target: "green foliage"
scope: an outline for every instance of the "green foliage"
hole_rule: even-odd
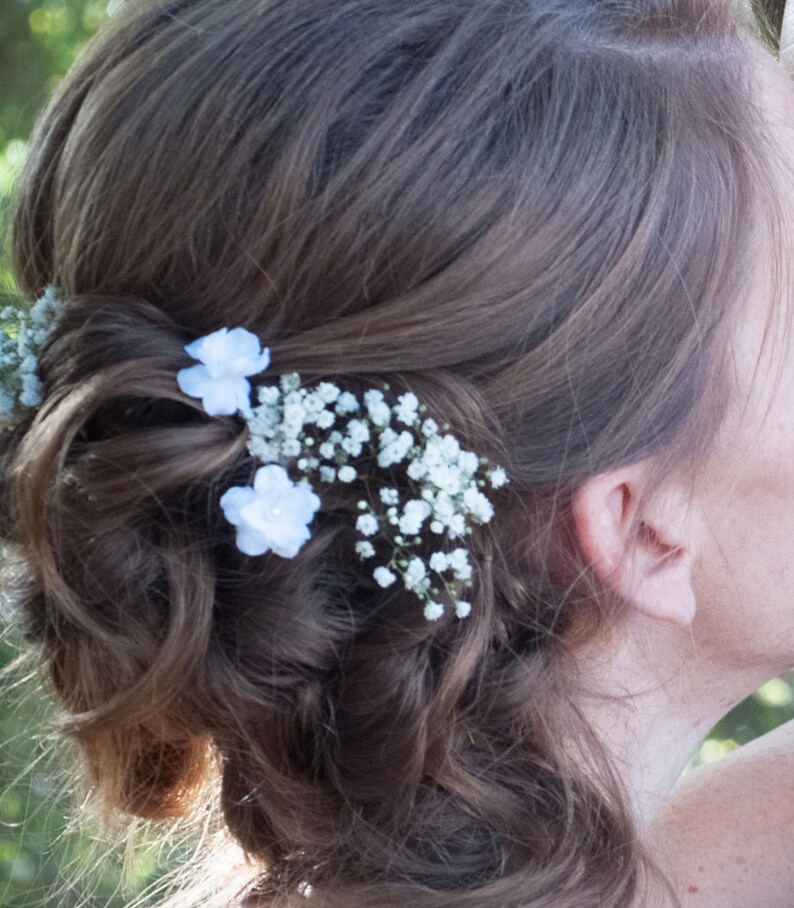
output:
[[[88,811],[81,814],[75,810],[75,786],[66,770],[77,758],[64,740],[55,735],[52,706],[34,677],[16,670],[8,672],[9,664],[19,650],[20,644],[8,630],[0,641],[0,672],[4,672],[0,701],[0,908],[40,908],[55,904],[63,908],[123,908],[149,884],[156,880],[182,855],[165,853],[155,833],[143,829],[124,857],[120,848],[112,849]]]
[[[27,137],[37,112],[54,86],[66,71],[80,48],[107,16],[107,4],[102,0],[0,0],[0,19],[3,25],[0,49],[0,84],[4,85],[0,99],[0,144]]]
[[[709,763],[742,745],[772,730],[784,722],[794,718],[794,672],[783,677],[772,679],[761,687],[756,693],[742,702],[716,725],[692,762],[693,766]]]
[[[118,0],[108,3],[103,0],[0,0],[0,111],[0,236],[3,240],[3,253],[0,257],[0,291],[15,291],[15,284],[8,264],[7,235],[8,208],[14,181],[26,154],[26,142],[38,112],[85,42],[118,4]]]
[[[0,831],[0,908],[39,908],[56,904],[61,908],[122,908],[177,861],[181,855],[162,854],[162,844],[153,833],[142,832],[125,855],[120,849],[112,850],[89,813],[77,824],[73,786],[64,768],[73,762],[72,751],[53,731],[51,704],[35,677],[6,670],[22,645],[10,629],[0,639]],[[15,181],[27,153],[27,140],[37,114],[85,42],[117,4],[96,0],[0,0],[0,168],[0,299],[18,292],[9,267],[8,216]],[[13,335],[13,325],[1,328]]]

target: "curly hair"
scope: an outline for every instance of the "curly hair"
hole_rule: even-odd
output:
[[[155,819],[187,811],[215,759],[221,767],[220,801],[228,829],[259,867],[256,893],[262,904],[303,904],[308,883],[315,904],[351,908],[573,908],[633,905],[650,862],[638,842],[618,777],[574,707],[571,647],[615,615],[621,604],[576,592],[553,556],[552,526],[586,476],[654,454],[665,465],[702,456],[719,422],[724,327],[748,277],[747,244],[763,183],[760,140],[745,76],[742,37],[723,4],[702,0],[524,0],[140,0],[116,14],[86,48],[38,119],[15,199],[13,265],[22,290],[32,297],[53,281],[67,298],[66,314],[41,353],[43,405],[0,432],[0,532],[25,554],[31,580],[19,611],[64,712],[63,729],[81,743],[93,784],[112,809]],[[271,372],[293,371],[357,390],[376,378],[415,392],[467,447],[505,465],[512,483],[495,494],[496,518],[467,539],[475,576],[471,617],[427,623],[413,600],[366,580],[351,553],[356,488],[329,488],[312,539],[293,560],[242,556],[217,506],[220,490],[253,474],[243,427],[236,417],[211,419],[176,387],[175,372],[189,363],[183,344],[224,324],[246,326],[271,347]],[[557,728],[587,740],[598,779],[562,750]]]

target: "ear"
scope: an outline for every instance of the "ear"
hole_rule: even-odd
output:
[[[650,469],[646,461],[594,476],[578,488],[573,499],[573,529],[576,543],[598,577],[639,611],[653,618],[684,625],[691,623],[696,607],[691,575],[691,553],[686,545],[687,503],[681,496],[659,492],[653,502],[641,500]],[[631,530],[634,526],[640,527],[634,541]]]

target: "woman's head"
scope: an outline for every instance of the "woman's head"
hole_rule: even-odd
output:
[[[94,775],[112,804],[147,816],[182,810],[214,752],[220,755],[226,821],[246,849],[267,861],[273,887],[308,881],[335,905],[629,904],[637,884],[631,829],[615,790],[605,795],[567,769],[545,729],[570,697],[563,648],[582,604],[570,589],[557,532],[577,488],[590,476],[651,458],[659,473],[702,458],[725,410],[720,378],[732,316],[751,272],[747,237],[758,225],[763,151],[745,72],[747,51],[724,7],[712,2],[599,3],[343,0],[144,2],[124,10],[86,51],[38,122],[19,188],[14,233],[15,274],[29,295],[53,281],[68,299],[67,312],[41,359],[45,401],[36,418],[6,430],[5,530],[30,556],[34,583],[23,611]],[[253,472],[239,422],[209,419],[175,385],[185,343],[223,325],[244,325],[271,347],[271,369],[360,389],[385,378],[396,393],[409,388],[471,449],[505,464],[512,484],[494,500],[497,517],[468,541],[476,575],[472,615],[429,625],[416,608],[394,608],[352,555],[354,500],[341,487],[325,495],[316,535],[295,560],[242,557],[218,508],[219,492]]]

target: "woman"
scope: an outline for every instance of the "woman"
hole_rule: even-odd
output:
[[[794,627],[788,603],[794,426],[785,248],[792,191],[792,88],[772,58],[738,25],[727,5],[706,0],[577,3],[494,0],[144,0],[123,10],[85,51],[38,122],[19,187],[13,238],[17,281],[31,298],[54,286],[64,307],[38,355],[41,404],[21,409],[4,433],[3,533],[27,556],[31,581],[20,608],[98,793],[111,810],[158,819],[188,812],[217,764],[219,797],[228,831],[254,861],[247,890],[217,894],[218,904],[494,908],[668,905],[698,895],[698,904],[747,905],[715,891],[726,872],[705,853],[695,866],[687,833],[710,799],[707,783],[674,784],[703,735],[730,707],[794,661]],[[426,477],[364,447],[341,454],[304,415],[323,393],[367,405],[370,440],[401,412],[418,460],[431,445],[423,416],[473,458],[471,508],[456,497],[443,523],[437,490],[460,479],[460,462],[444,461],[430,498],[411,497]],[[794,881],[789,870],[753,889],[755,904],[782,904]],[[287,394],[302,409],[301,436],[287,436]],[[339,472],[323,473],[309,447],[328,444]],[[415,511],[376,512],[379,488]],[[741,803],[743,763],[724,796]],[[458,566],[443,590],[436,576],[453,558]]]

